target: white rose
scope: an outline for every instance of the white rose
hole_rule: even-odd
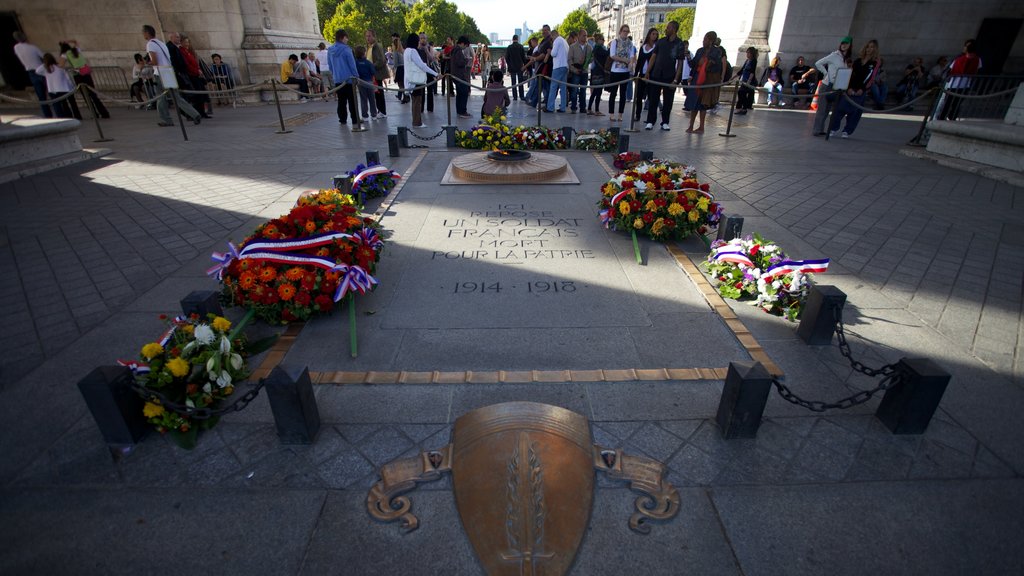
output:
[[[216,336],[212,328],[205,324],[201,324],[195,327],[194,333],[195,339],[198,343],[205,345],[211,344],[216,340]]]

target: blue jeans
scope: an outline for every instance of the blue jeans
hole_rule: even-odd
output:
[[[568,67],[561,67],[552,69],[552,79],[548,94],[547,111],[554,112],[558,93],[561,92],[562,97],[562,106],[558,110],[565,111],[568,100],[568,88],[566,83],[568,72]]]
[[[852,135],[858,125],[862,115],[862,110],[854,106],[850,103],[851,100],[857,104],[863,106],[867,95],[863,93],[860,95],[850,95],[848,94],[844,97],[840,95],[837,109],[833,114],[829,130],[834,131],[838,130],[842,118],[846,116],[846,124],[843,131]]]
[[[540,89],[539,84],[539,77],[533,76],[530,81],[527,93],[525,97],[526,102],[532,107],[537,107],[537,100],[539,96]]]
[[[771,106],[774,102],[781,105],[783,103],[781,96],[783,92],[783,84],[779,82],[773,85],[770,81],[764,84],[764,88],[768,90],[767,95],[767,105]]]
[[[883,83],[876,83],[871,86],[870,91],[871,96],[876,104],[876,108],[884,107],[885,101],[888,95],[888,91],[887,84]]]
[[[570,106],[573,110],[577,110],[577,105],[580,110],[585,110],[587,102],[586,91],[586,87],[577,88],[569,86],[569,98]],[[569,75],[568,80],[571,84],[577,84],[581,86],[586,86],[587,82],[587,75],[585,71],[581,73],[573,73]]]
[[[29,77],[34,90],[39,101],[49,100],[45,77],[37,74],[33,71],[27,71]],[[54,118],[54,113],[51,106],[41,104],[41,110],[45,118]]]

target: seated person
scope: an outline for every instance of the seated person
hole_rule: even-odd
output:
[[[916,98],[919,86],[925,75],[922,58],[915,58],[905,69],[902,77],[896,88],[897,93],[901,95],[901,104]]]
[[[510,99],[507,88],[504,88],[503,81],[503,74],[499,68],[491,71],[488,84],[486,85],[487,91],[484,97],[484,101],[482,106],[481,117],[484,117],[494,113],[498,109],[506,110],[510,103]]]
[[[949,61],[947,57],[943,56],[938,58],[936,64],[929,70],[928,74],[926,87],[930,88],[939,86],[943,84],[945,80],[945,76]]]
[[[800,90],[805,90],[807,94],[813,94],[817,87],[817,73],[816,69],[806,64],[804,56],[799,56],[795,66],[791,68],[789,76],[791,92],[794,96],[798,95]],[[798,99],[794,98],[794,106],[801,107],[805,107],[810,99]]]
[[[304,63],[300,61],[297,55],[291,54],[286,61],[282,63],[280,74],[282,83],[287,84],[293,84],[297,86],[299,91],[303,93],[308,93],[307,71]],[[300,98],[306,98],[309,96],[301,95]]]

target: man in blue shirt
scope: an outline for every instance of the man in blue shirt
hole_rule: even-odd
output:
[[[358,73],[352,49],[348,46],[348,36],[345,31],[338,29],[335,34],[335,42],[328,50],[329,67],[332,72],[336,84],[343,84],[338,91],[338,104],[337,111],[340,123],[346,124],[348,114],[352,115],[353,125],[361,122],[356,106],[354,87]]]

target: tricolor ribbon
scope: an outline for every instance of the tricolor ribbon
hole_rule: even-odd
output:
[[[294,254],[266,251],[260,251],[247,254],[242,258],[272,262],[280,264],[304,265],[308,265],[321,268],[329,271],[335,268],[336,264],[334,260],[317,256]]]
[[[718,249],[713,260],[724,262],[729,262],[751,268],[755,268],[754,263],[744,253],[742,247],[726,245]]]
[[[378,165],[367,168],[360,172],[353,178],[352,184],[352,188],[354,191],[360,182],[368,177],[381,174],[390,174],[392,179],[398,180],[402,177],[397,173],[392,173],[392,171],[383,165]]]
[[[130,360],[118,360],[117,363],[118,365],[128,367],[134,375],[143,374],[148,374],[150,371],[150,367],[147,365],[136,361]]]
[[[347,293],[350,290],[356,291],[362,294],[369,290],[379,282],[365,270],[357,265],[339,265],[334,267],[334,270],[341,273],[338,286],[335,292],[334,299],[336,302],[341,300]]]
[[[227,268],[231,261],[239,257],[239,253],[234,244],[228,242],[229,251],[225,253],[215,252],[211,254],[211,258],[216,264],[207,270],[207,276],[216,277],[217,280],[222,280],[223,272]]]
[[[613,218],[610,217],[610,209],[605,209],[600,211],[599,215],[602,223],[606,229],[610,228],[613,222]]]
[[[301,256],[295,255],[283,256],[284,253],[306,250],[331,244],[335,241],[341,239],[365,242],[365,232],[354,234],[339,232],[328,232],[297,239],[263,239],[251,242],[240,251],[232,244],[228,243],[229,253],[213,253],[210,258],[218,263],[209,269],[207,274],[221,280],[224,271],[234,259],[252,259],[267,260],[280,263],[309,264],[330,270],[334,265],[333,261],[312,256]]]
[[[830,259],[816,259],[814,260],[800,260],[796,261],[786,260],[778,263],[768,268],[762,278],[767,282],[773,281],[776,277],[797,272],[806,273],[822,273],[828,270]]]
[[[379,236],[376,229],[364,227],[355,233],[354,236],[357,241],[367,246],[378,252],[383,245],[383,241]]]

